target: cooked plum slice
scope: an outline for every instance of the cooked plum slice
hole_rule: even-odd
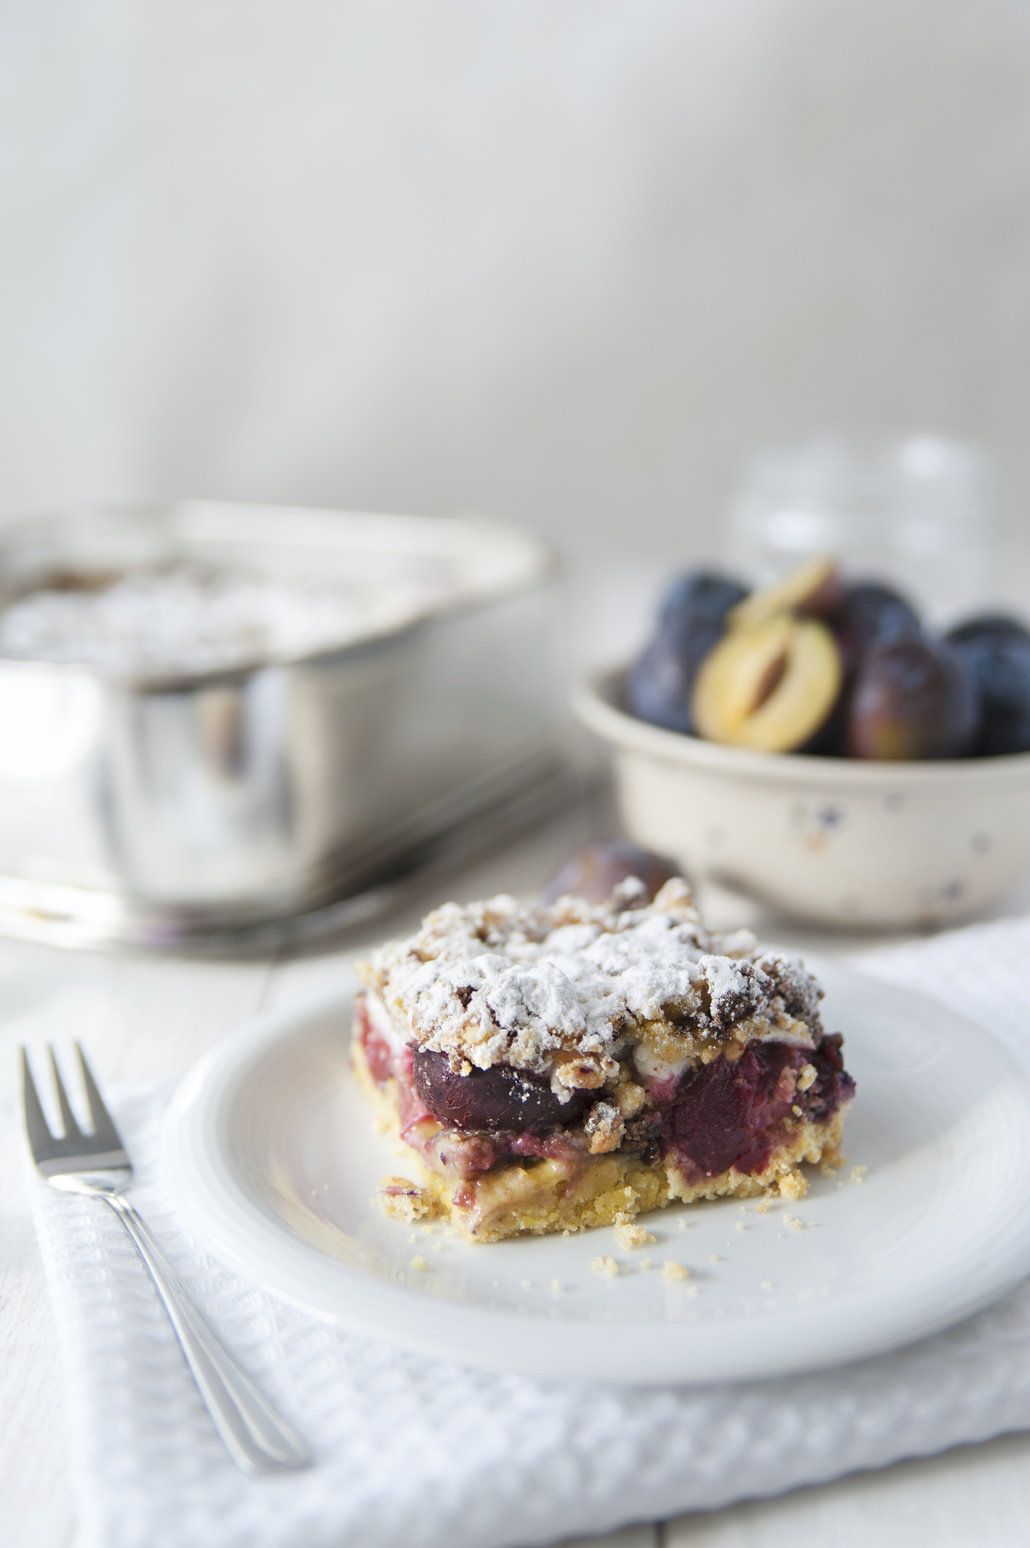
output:
[[[754,628],[732,630],[708,657],[699,673],[694,696],[694,711],[700,734],[712,741],[768,752],[786,752],[802,749],[814,740],[830,719],[841,690],[843,675],[839,652],[830,631],[821,623],[779,615]]]
[[[749,1045],[736,1061],[720,1058],[685,1075],[661,1115],[663,1149],[672,1153],[687,1178],[718,1175],[731,1167],[746,1173],[762,1171],[797,1105],[804,1119],[823,1122],[854,1092],[854,1083],[843,1067],[840,1035],[825,1037],[815,1050],[809,1051],[774,1042]],[[817,1071],[813,1083],[802,1093],[796,1089],[796,1075],[807,1062]]]
[[[559,1100],[545,1078],[498,1065],[485,1070],[474,1068],[465,1076],[451,1069],[446,1054],[420,1049],[414,1054],[413,1075],[416,1088],[427,1109],[444,1124],[466,1132],[483,1131],[528,1132],[569,1125],[581,1118],[596,1094],[589,1091],[574,1091],[565,1103]]]
[[[682,874],[682,869],[672,860],[627,841],[589,843],[566,862],[546,888],[545,899],[550,902],[567,895],[581,897],[596,903],[604,902],[620,883],[634,876],[645,885],[647,901],[651,901],[663,885],[672,878]]]
[[[874,650],[860,664],[847,712],[846,743],[851,757],[875,760],[912,760],[958,758],[972,752],[980,725],[980,707],[974,674],[958,649],[928,638],[897,640]]]

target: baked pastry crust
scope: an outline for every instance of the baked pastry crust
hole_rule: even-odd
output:
[[[686,883],[677,878],[650,903],[639,884],[626,883],[601,907],[576,898],[527,909],[508,897],[436,910],[411,939],[386,945],[358,970],[365,986],[357,1004],[353,1056],[360,1080],[403,1150],[405,1176],[387,1179],[380,1194],[386,1210],[409,1220],[445,1216],[462,1235],[483,1243],[523,1232],[538,1234],[603,1226],[667,1204],[778,1191],[797,1199],[806,1188],[802,1164],[837,1162],[843,1113],[855,1087],[842,1065],[840,1037],[825,1034],[819,1015],[820,988],[799,962],[760,950],[747,933],[719,938],[703,928]]]

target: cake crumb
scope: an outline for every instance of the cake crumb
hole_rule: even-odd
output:
[[[554,1277],[549,1284],[549,1289],[552,1296],[560,1295],[564,1289],[564,1283],[560,1280]]]
[[[674,1282],[682,1282],[691,1278],[691,1270],[686,1265],[672,1260],[666,1260],[663,1264],[663,1276],[666,1280]]]
[[[415,1254],[410,1260],[410,1268],[419,1272],[423,1272],[427,1270],[429,1266],[427,1259],[420,1254]]]
[[[681,1215],[677,1221],[677,1229],[683,1232],[686,1228],[686,1221]]]
[[[387,1176],[380,1183],[377,1198],[383,1213],[389,1217],[407,1223],[433,1218],[439,1214],[439,1205],[428,1190],[419,1186],[410,1179],[403,1176]],[[418,1238],[412,1232],[408,1240],[414,1241]]]
[[[614,1233],[617,1243],[626,1250],[652,1244],[656,1241],[655,1235],[643,1226],[634,1222],[626,1212],[621,1211],[615,1216]]]
[[[853,1184],[861,1184],[865,1179],[868,1169],[866,1165],[857,1165],[852,1167],[849,1176],[849,1181]]]
[[[796,1233],[810,1228],[812,1223],[795,1216],[785,1214],[784,1221],[785,1226],[791,1231]]]
[[[807,1192],[807,1181],[801,1172],[795,1169],[784,1173],[778,1179],[779,1192],[782,1197],[795,1201],[805,1196]]]
[[[714,1253],[710,1253],[708,1256],[708,1261],[713,1264],[716,1264],[725,1261],[721,1255]]]
[[[736,1232],[743,1232],[748,1228],[744,1220],[738,1220],[735,1225]]]
[[[755,1214],[764,1215],[769,1213],[772,1205],[768,1199],[762,1198],[755,1207]]]
[[[617,1260],[609,1255],[600,1255],[591,1260],[590,1266],[592,1271],[602,1277],[611,1278],[617,1277],[620,1271],[620,1266]]]

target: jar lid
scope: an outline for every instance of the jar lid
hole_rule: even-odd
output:
[[[976,443],[933,434],[902,436],[822,435],[791,444],[760,448],[750,459],[741,490],[742,502],[759,520],[768,521],[771,507],[781,507],[784,515],[793,510],[802,526],[812,526],[805,514],[861,516],[864,524],[891,526],[899,516],[930,518],[939,532],[939,522],[963,526],[981,523],[997,509],[1000,483],[997,463],[988,449]]]

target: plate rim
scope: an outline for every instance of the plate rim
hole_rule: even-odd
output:
[[[229,1110],[233,1094],[267,1054],[304,1035],[330,1012],[347,1011],[356,981],[349,963],[332,989],[298,997],[247,1020],[200,1058],[178,1085],[163,1119],[160,1150],[162,1175],[174,1208],[201,1248],[247,1281],[321,1321],[433,1357],[541,1378],[649,1386],[724,1384],[805,1374],[856,1362],[924,1339],[971,1316],[1015,1288],[1030,1272],[1030,1212],[1021,1229],[1002,1234],[997,1258],[970,1265],[938,1296],[935,1313],[925,1317],[911,1303],[873,1319],[873,1328],[855,1327],[842,1345],[840,1295],[823,1305],[778,1309],[766,1326],[785,1337],[766,1338],[763,1357],[726,1361],[724,1340],[686,1339],[691,1361],[675,1357],[676,1338],[694,1327],[711,1333],[711,1322],[669,1324],[629,1320],[617,1326],[633,1330],[633,1338],[608,1341],[603,1374],[591,1372],[601,1328],[588,1320],[565,1319],[558,1325],[499,1309],[438,1298],[367,1274],[294,1235],[254,1202],[228,1166],[219,1174],[201,1165],[201,1133],[216,1134],[218,1115]],[[981,1038],[1017,1089],[1030,1117],[1030,1077],[1006,1044],[984,1027],[930,995],[806,953],[806,964],[832,989],[848,983],[916,1001]],[[545,1333],[546,1357],[535,1348],[541,1328],[562,1330],[558,1349]],[[331,1307],[314,1279],[333,1291]],[[803,1323],[805,1339],[789,1337]]]

